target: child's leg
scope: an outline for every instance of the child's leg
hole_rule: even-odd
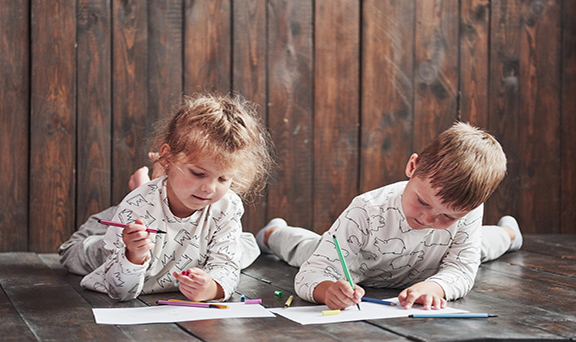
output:
[[[321,235],[307,229],[287,226],[286,222],[281,219],[274,219],[267,224],[257,235],[256,239],[261,250],[266,253],[272,253],[292,266],[299,267],[309,258],[317,247],[321,239]]]
[[[258,246],[257,242],[253,234],[246,232],[241,232],[240,242],[243,253],[240,262],[240,268],[244,269],[251,265],[257,258],[260,254],[260,250]]]
[[[99,223],[98,220],[111,220],[117,207],[113,206],[97,214],[91,216],[70,238],[59,247],[58,252],[60,259],[60,263],[72,273],[81,275],[85,275],[91,272],[104,263],[106,256],[104,252],[102,241],[108,227]]]
[[[517,250],[522,246],[523,239],[517,221],[511,216],[504,216],[499,221],[497,226],[482,226],[482,237],[481,258],[481,262],[485,262],[497,259],[498,258],[505,253]]]

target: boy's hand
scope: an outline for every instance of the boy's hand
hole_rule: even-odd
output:
[[[400,304],[406,309],[410,309],[415,302],[423,305],[425,310],[430,310],[431,308],[438,309],[445,308],[448,302],[444,299],[445,295],[443,289],[438,283],[431,281],[424,281],[415,284],[412,286],[402,291],[398,296]]]
[[[179,288],[180,292],[185,295],[189,300],[202,301],[224,298],[224,292],[220,284],[214,281],[208,273],[198,268],[192,268],[182,273],[174,272],[173,274],[180,283]]]
[[[326,304],[330,309],[335,310],[337,309],[341,310],[361,302],[361,298],[365,295],[365,290],[356,284],[354,290],[346,280],[340,280],[336,282],[328,281],[321,282],[314,290],[314,298],[317,302]]]
[[[122,237],[126,247],[126,256],[128,260],[134,264],[142,265],[149,258],[149,252],[154,246],[150,239],[150,233],[146,231],[146,228],[142,219],[137,219],[135,223],[129,224],[122,230]]]

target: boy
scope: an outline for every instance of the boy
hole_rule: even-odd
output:
[[[365,291],[357,285],[354,291],[345,278],[332,238],[334,234],[338,239],[354,282],[373,287],[406,288],[398,295],[402,307],[409,308],[415,303],[423,304],[425,309],[446,307],[446,301],[461,298],[472,288],[482,254],[482,262],[495,259],[507,251],[521,248],[522,238],[514,217],[506,216],[501,219],[498,227],[481,227],[484,203],[496,188],[506,173],[506,157],[499,143],[489,134],[464,123],[456,123],[427,146],[421,155],[413,154],[406,165],[406,174],[409,180],[392,184],[357,196],[326,233],[320,236],[310,230],[288,227],[283,219],[274,219],[258,233],[257,239],[263,252],[273,252],[294,266],[302,265],[295,279],[295,288],[298,295],[308,301],[325,304],[332,309],[342,309],[360,302]],[[310,256],[306,261],[301,258]]]

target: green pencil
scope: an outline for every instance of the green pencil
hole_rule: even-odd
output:
[[[353,282],[350,274],[345,260],[342,253],[337,237],[333,234],[333,239],[341,264],[347,280],[350,284],[353,290],[355,289],[355,286]],[[359,310],[361,310],[359,304],[357,302],[357,306]]]

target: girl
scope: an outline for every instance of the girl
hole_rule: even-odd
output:
[[[174,116],[159,129],[153,143],[153,151],[159,151],[159,158],[155,161],[165,174],[135,189],[115,208],[112,220],[126,224],[125,228],[107,227],[100,252],[105,256],[105,262],[83,278],[81,284],[86,288],[107,293],[113,298],[124,300],[134,299],[140,294],[178,290],[191,300],[226,300],[231,296],[238,282],[241,267],[252,262],[258,254],[258,248],[251,234],[242,232],[240,219],[244,211],[240,196],[254,195],[263,188],[272,165],[272,143],[264,126],[257,116],[253,106],[239,96],[196,95],[192,97],[186,97]],[[82,248],[84,241],[76,239],[71,243]],[[148,232],[150,228],[167,233]],[[247,254],[250,258],[249,262],[242,256]]]

